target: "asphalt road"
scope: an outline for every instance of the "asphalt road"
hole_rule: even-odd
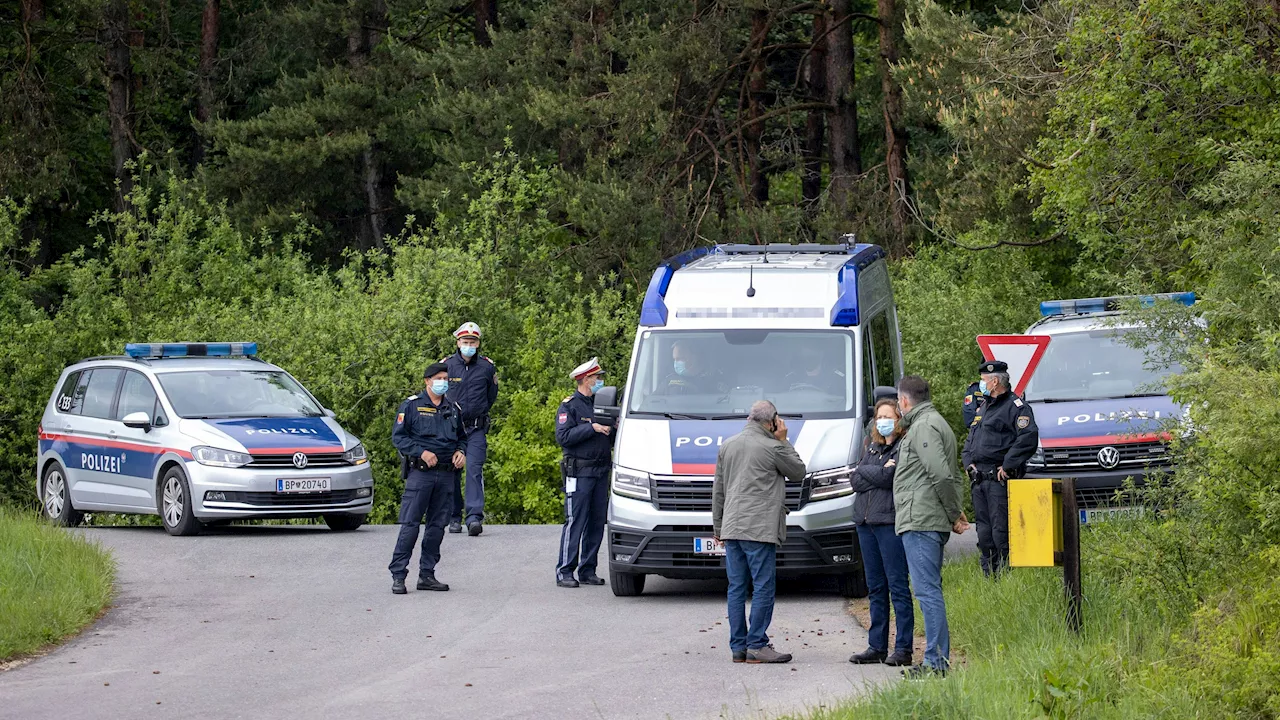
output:
[[[777,647],[796,655],[791,665],[753,666],[730,663],[722,582],[691,583],[650,578],[643,597],[615,598],[607,587],[560,589],[552,581],[558,526],[489,526],[482,536],[447,535],[437,576],[453,586],[449,593],[413,592],[392,596],[387,569],[395,527],[370,527],[340,535],[321,528],[251,526],[216,529],[196,538],[172,538],[159,529],[109,528],[83,531],[112,551],[119,564],[117,602],[104,618],[78,638],[43,658],[0,674],[0,717],[37,718],[93,717],[378,718],[400,715],[481,718],[752,718],[819,707],[898,676],[892,668],[852,666],[846,657],[865,646],[865,634],[845,612],[845,601],[824,584],[781,584],[771,633]],[[972,532],[954,543],[958,549],[972,546]]]

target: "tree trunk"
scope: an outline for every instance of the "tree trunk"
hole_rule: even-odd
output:
[[[905,252],[907,241],[906,235],[910,222],[907,202],[910,195],[910,190],[906,156],[908,136],[905,126],[902,88],[892,74],[893,67],[899,62],[903,37],[903,21],[901,5],[895,0],[877,0],[879,19],[880,70],[881,74],[886,143],[886,163],[891,204],[891,221],[895,240],[890,252],[899,256]]]
[[[22,0],[21,7],[21,17],[24,25],[38,23],[43,21],[45,17],[45,5],[43,0]]]
[[[384,175],[378,145],[378,139],[371,134],[369,144],[360,155],[361,188],[366,202],[365,221],[360,229],[361,241],[364,248],[383,247],[385,228],[384,217],[387,193],[383,183]],[[380,42],[388,22],[386,0],[370,0],[358,9],[355,27],[348,38],[348,62],[357,75],[369,65],[372,53]]]
[[[107,80],[109,135],[113,164],[113,172],[119,186],[115,194],[114,204],[117,211],[124,211],[127,206],[127,199],[132,187],[131,171],[125,167],[134,157],[132,90],[133,86],[133,74],[129,41],[131,33],[129,10],[127,0],[109,0],[104,10],[102,34],[102,44],[105,50],[105,65]]]
[[[474,33],[475,43],[482,47],[492,47],[491,29],[498,29],[498,11],[497,0],[473,0],[474,24]]]
[[[807,114],[802,177],[802,196],[807,214],[812,214],[816,208],[821,195],[822,183],[822,167],[825,136],[825,115],[823,110],[812,110]],[[806,61],[806,81],[809,100],[819,102],[826,101],[826,32],[827,28],[826,17],[823,13],[814,13],[812,34],[815,44]]]
[[[828,37],[827,58],[827,100],[831,108],[829,116],[829,138],[831,173],[830,182],[830,194],[833,205],[842,213],[847,211],[857,177],[862,173],[855,94],[855,74],[851,21],[851,0],[831,0],[827,21],[832,29]]]
[[[196,117],[199,123],[204,124],[212,117],[215,100],[214,86],[215,82],[215,69],[218,53],[221,0],[206,0],[201,27],[201,50],[199,66],[199,94],[196,111]],[[204,141],[197,132],[194,147],[194,158],[197,164],[203,160],[205,152]]]
[[[763,50],[768,32],[768,12],[761,9],[751,10],[752,40],[757,46],[748,76],[748,124],[742,131],[748,168],[749,197],[754,204],[763,206],[769,200],[769,179],[765,169],[762,154],[762,141],[766,123],[756,121],[765,111],[768,102],[766,64]]]

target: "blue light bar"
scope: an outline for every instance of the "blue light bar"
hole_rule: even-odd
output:
[[[135,358],[205,357],[220,357],[253,356],[257,355],[257,342],[236,343],[131,343],[126,345],[125,352],[128,356]]]
[[[665,296],[675,271],[699,258],[716,251],[714,247],[698,247],[680,254],[667,260],[656,269],[647,288],[640,315],[640,325],[661,327],[667,324],[668,310],[665,304]]]
[[[1044,317],[1097,313],[1120,310],[1122,301],[1137,299],[1142,307],[1152,307],[1158,300],[1170,301],[1189,307],[1196,302],[1195,292],[1181,292],[1139,296],[1114,296],[1082,299],[1046,301],[1040,303],[1040,313]]]
[[[858,325],[859,319],[858,295],[857,286],[858,272],[877,260],[884,258],[887,254],[881,247],[866,243],[855,245],[851,250],[852,257],[842,266],[837,277],[840,293],[831,311],[830,322],[831,326],[850,327]]]

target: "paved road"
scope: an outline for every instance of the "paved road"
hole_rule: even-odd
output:
[[[773,628],[776,645],[797,655],[790,666],[748,666],[729,663],[722,583],[688,583],[653,578],[640,598],[614,598],[608,588],[558,589],[552,581],[559,527],[488,527],[480,538],[447,535],[438,577],[454,586],[449,593],[390,594],[386,565],[394,539],[394,527],[369,527],[348,535],[298,526],[221,528],[195,538],[170,538],[158,529],[110,528],[84,531],[112,551],[120,564],[116,607],[82,636],[47,656],[0,675],[0,716],[19,718],[109,717],[378,718],[400,715],[483,718],[748,718],[812,708],[896,677],[891,668],[852,666],[846,656],[865,647],[865,634],[844,612],[845,604],[831,587],[782,585]]]

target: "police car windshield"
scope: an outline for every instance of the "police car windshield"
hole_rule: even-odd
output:
[[[1027,401],[1055,402],[1163,395],[1163,380],[1170,375],[1182,372],[1177,364],[1162,365],[1152,360],[1144,348],[1134,347],[1126,342],[1126,329],[1101,329],[1053,335],[1042,359],[1023,393]]]
[[[854,415],[853,335],[846,331],[743,330],[691,332],[651,331],[643,334],[629,398],[629,414],[684,419],[728,419],[744,417],[755,400],[772,400],[781,413],[792,416],[818,416],[841,417]]]
[[[216,370],[200,370],[157,373],[157,377],[178,416],[185,418],[287,417],[316,417],[324,413],[309,395],[292,377],[282,371]]]

